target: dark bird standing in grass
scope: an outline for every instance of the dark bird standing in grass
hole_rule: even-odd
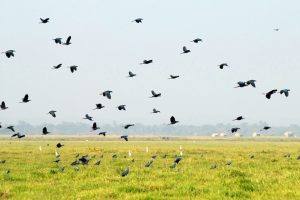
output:
[[[150,167],[152,164],[154,160],[152,159],[146,163],[145,166],[146,167]]]
[[[121,176],[123,177],[128,175],[129,173],[129,167],[124,171],[122,172]]]
[[[27,94],[22,98],[22,102],[19,103],[27,103],[31,101],[29,98],[29,95]]]
[[[59,148],[63,147],[64,145],[60,143],[57,143],[56,147]]]
[[[136,124],[128,124],[124,126],[124,129],[127,129],[135,125]]]
[[[244,116],[240,116],[233,120],[234,121],[239,121],[244,119],[246,119],[242,117]]]
[[[14,57],[15,50],[8,50],[4,52],[1,52],[6,55],[7,58]]]
[[[9,108],[7,107],[5,102],[3,100],[0,107],[2,111],[3,110],[5,110]]]
[[[100,159],[99,161],[96,162],[95,165],[100,165],[101,163]]]
[[[274,89],[270,91],[265,94],[264,94],[267,99],[271,99],[271,96],[277,92],[277,89]]]
[[[232,161],[229,161],[224,164],[228,166],[232,164]]]
[[[49,22],[50,18],[46,18],[44,19],[40,18],[40,23],[45,24]]]
[[[44,127],[42,131],[44,136],[45,135],[46,135],[50,133],[49,131],[48,133],[47,127]]]
[[[128,135],[124,135],[119,138],[126,140],[124,141],[128,141]]]
[[[161,97],[161,93],[156,93],[156,92],[152,90],[152,92],[151,90],[152,96],[149,98],[154,98]]]
[[[170,125],[174,125],[175,124],[180,122],[178,120],[177,122],[174,116],[171,116],[170,121]]]

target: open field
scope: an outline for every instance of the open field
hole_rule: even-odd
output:
[[[246,138],[239,141],[203,141],[198,138],[193,138],[194,141],[170,141],[95,141],[91,140],[85,141],[86,137],[80,141],[78,136],[77,140],[71,141],[53,137],[48,140],[25,140],[18,141],[0,140],[0,160],[6,160],[5,164],[0,164],[0,199],[300,199],[300,160],[296,160],[300,152],[300,144],[297,139],[289,141],[279,137],[273,142],[263,138],[257,141],[250,141]],[[74,161],[77,153],[81,155],[88,154],[91,159],[88,165],[78,165],[79,171],[74,170],[75,166],[69,164]],[[180,144],[183,149],[183,159],[174,170],[170,167],[179,151]],[[61,163],[55,163],[55,145],[60,142],[66,145],[58,150],[61,156]],[[149,169],[145,167],[146,162],[150,160],[152,155],[158,155]],[[128,176],[121,178],[121,173],[130,165],[130,172]],[[224,166],[227,161],[232,161],[231,166]],[[97,166],[93,164],[101,159],[101,164]],[[113,159],[112,154],[117,154],[119,158]],[[213,164],[217,165],[217,169],[210,169]],[[132,153],[132,157],[127,156],[130,149]],[[60,167],[65,166],[65,170],[61,172]],[[291,157],[283,157],[290,152]],[[11,173],[4,173],[9,169]],[[150,149],[146,152],[146,147]],[[131,162],[133,158],[136,162]],[[250,158],[253,154],[254,158]]]

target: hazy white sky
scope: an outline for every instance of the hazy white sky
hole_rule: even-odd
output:
[[[131,0],[125,1],[79,0],[53,0],[49,1],[33,0],[22,1],[18,0],[0,0],[0,51],[12,49],[16,50],[15,58],[7,59],[2,53],[0,59],[0,101],[4,100],[10,109],[0,112],[0,122],[13,123],[22,120],[37,124],[46,122],[57,123],[65,121],[82,122],[86,113],[94,116],[98,123],[128,123],[141,122],[147,124],[156,124],[167,123],[172,114],[183,124],[201,125],[208,123],[227,123],[239,115],[243,115],[249,123],[265,121],[272,125],[287,125],[293,123],[300,123],[299,101],[300,47],[300,2],[296,0],[274,0],[270,1],[254,0],[248,1],[232,0],[223,1],[217,0]],[[269,101],[261,94],[275,88],[281,89],[286,88],[291,89],[290,97],[286,98],[277,94]],[[257,79],[257,89],[250,87],[237,89],[233,88],[239,80],[245,81],[250,79]],[[55,44],[52,39],[59,37],[65,38],[72,34],[72,46],[60,46]],[[98,94],[108,89],[113,91],[112,100],[108,100]],[[162,97],[157,99],[149,99],[151,89],[162,93]],[[29,104],[19,104],[20,100],[27,92],[32,100]],[[126,103],[128,112],[120,112],[114,107]],[[50,24],[39,24],[39,17],[50,17]],[[67,67],[71,65],[79,65],[78,71],[72,75]],[[138,65],[143,59],[153,59],[155,63],[148,65]],[[231,67],[220,71],[217,65],[226,61]],[[103,110],[93,111],[96,103],[102,103],[107,107]],[[56,120],[50,117],[47,112],[53,109],[58,111]],[[141,25],[130,22],[139,16],[145,20]],[[204,42],[200,44],[194,44],[189,41],[197,37],[202,38]],[[192,52],[186,55],[180,54],[185,44]],[[126,78],[129,70],[137,73],[137,77],[130,79]],[[64,67],[56,71],[50,68],[62,62]],[[153,107],[159,109],[162,113],[157,115],[150,114]],[[170,74],[180,75],[180,79],[168,80]],[[272,31],[279,27],[279,32]]]

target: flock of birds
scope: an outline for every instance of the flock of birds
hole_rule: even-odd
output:
[[[289,95],[290,89],[283,89],[279,90],[277,89],[273,89],[263,94],[264,94],[267,99],[271,99],[271,97],[277,93],[284,94],[287,98]],[[241,81],[237,82],[237,86],[234,88],[242,88],[250,86],[256,88],[256,80],[249,80],[247,81]],[[63,38],[57,38],[53,39],[56,44],[60,45],[64,45],[68,46],[72,44],[71,41],[72,37],[68,36],[64,41]],[[14,133],[11,137],[24,138],[26,134],[16,133],[14,127],[14,126],[5,127]],[[16,50],[6,50],[8,51],[2,52],[7,58],[11,58],[15,56]],[[101,93],[102,96],[107,98],[111,100],[113,91],[107,90]],[[150,98],[158,98],[162,96],[162,94],[153,90],[152,89]],[[20,103],[29,103],[31,100],[27,93],[22,99]],[[148,65],[154,62],[152,59],[145,59],[139,64],[144,65]],[[87,156],[82,156],[77,163],[80,161],[83,164],[88,164],[88,160],[89,160]],[[173,125],[179,123],[174,116],[171,116],[169,125]],[[91,131],[98,131],[100,128],[95,121],[93,122]],[[181,54],[188,54],[192,51],[185,46],[183,46]],[[40,18],[40,24],[46,24],[50,22],[50,18]],[[171,167],[174,168],[179,163],[182,158],[177,156],[174,162]],[[1,110],[5,111],[8,107],[5,101],[2,101],[0,107]],[[218,66],[222,71],[227,67],[231,67],[226,63],[222,63]],[[72,74],[78,70],[78,66],[73,65],[69,67]],[[56,110],[52,110],[47,113],[54,118],[58,115]],[[42,129],[42,135],[47,135],[52,133],[48,131],[47,126]],[[127,78],[133,78],[138,75],[129,70]],[[98,103],[94,109],[95,110],[99,110],[105,107],[102,103]],[[121,111],[126,111],[126,105],[120,105],[116,108]],[[190,41],[197,44],[198,43],[203,42],[203,39],[197,38]],[[93,121],[93,117],[87,114],[86,114],[83,119]],[[132,21],[139,24],[143,22],[143,18],[138,18]],[[229,132],[234,133],[236,132],[241,128],[237,127],[233,127]],[[61,68],[63,64],[58,64],[51,69],[57,70]],[[170,75],[169,79],[175,79],[180,78],[180,75]],[[239,121],[246,119],[242,116],[239,116],[232,121]],[[124,129],[128,129],[136,124],[127,124],[123,126]],[[129,139],[128,135],[123,135],[119,138],[128,141]],[[122,174],[122,176],[126,176],[129,172],[129,168],[128,167]],[[108,132],[102,131],[97,134],[106,136]],[[155,114],[161,112],[155,108],[151,112]],[[270,126],[266,126],[261,129],[261,131],[270,129]],[[145,166],[150,166],[154,160],[150,160]],[[57,144],[57,148],[62,147],[61,143]],[[274,31],[279,31],[279,29],[274,29]],[[60,154],[56,154],[57,157]],[[55,161],[59,163],[59,160]],[[2,128],[1,123],[0,128]]]

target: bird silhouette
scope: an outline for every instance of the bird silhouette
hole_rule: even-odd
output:
[[[104,106],[100,103],[98,104],[96,104],[96,108],[93,110],[101,109],[105,107],[106,106]]]
[[[155,113],[160,113],[160,111],[154,108],[153,109],[152,113],[157,114]]]
[[[116,108],[119,108],[117,109],[121,111],[122,110],[126,111],[126,105],[120,105]]]
[[[289,95],[290,89],[283,89],[279,91],[280,94],[284,94],[287,98]]]
[[[15,132],[14,126],[9,126],[5,129],[8,129],[12,131],[13,132]]]
[[[6,55],[7,58],[14,57],[15,50],[8,50],[4,52],[1,52]]]
[[[272,128],[269,126],[264,126],[263,129],[259,130],[261,131],[268,130]]]
[[[240,128],[231,128],[231,133],[233,133],[237,132]]]
[[[99,127],[98,127],[96,122],[94,122],[92,126],[92,131],[96,131],[97,130],[101,128]]]
[[[86,114],[84,118],[82,119],[86,119],[90,121],[93,121],[93,117],[92,117],[87,114]]]
[[[42,131],[44,136],[45,135],[46,135],[50,133],[49,131],[48,133],[47,127],[44,127]]]
[[[204,41],[203,40],[199,38],[197,38],[193,40],[190,42],[197,43]]]
[[[175,124],[180,122],[178,120],[177,122],[174,116],[171,116],[170,119],[170,125],[174,125]]]
[[[121,173],[122,178],[123,177],[128,175],[129,173],[129,166],[126,170]]]
[[[226,67],[230,66],[226,63],[223,63],[219,65],[219,68],[222,69],[226,66]]]
[[[191,52],[189,49],[188,50],[186,46],[183,46],[183,52],[180,54],[186,54]]]
[[[170,75],[169,79],[175,79],[181,77],[178,75]]]
[[[69,36],[66,41],[66,42],[62,44],[67,45],[73,44],[71,42],[71,36]]]
[[[2,111],[3,110],[5,110],[9,108],[7,107],[5,102],[3,100],[0,107]]]
[[[255,80],[249,80],[245,83],[248,85],[250,85],[255,88],[256,86],[255,82],[257,81]]]
[[[232,161],[229,161],[224,164],[228,166],[232,164]]]
[[[27,103],[31,101],[30,99],[29,101],[29,95],[27,94],[22,98],[22,102],[19,103]]]
[[[265,94],[264,94],[267,99],[271,99],[271,96],[277,92],[277,89],[274,89],[270,91]]]
[[[54,39],[53,39],[56,44],[62,44],[62,38],[56,38]]]
[[[130,71],[128,72],[129,76],[127,76],[131,78],[136,76],[137,75]]]
[[[55,66],[54,65],[52,69],[58,69],[62,67],[62,64],[59,64]]]
[[[112,91],[108,90],[106,91],[105,91],[100,95],[104,95],[102,96],[109,98],[107,99],[111,99],[111,95]]]
[[[150,98],[154,98],[161,97],[161,93],[157,93],[153,90],[151,91],[152,95]]]
[[[57,111],[52,110],[47,113],[50,114],[54,119],[56,117],[56,113]]]
[[[25,137],[26,136],[19,133],[15,133],[17,134],[14,134],[10,137],[16,137],[20,139],[21,138]]]
[[[60,143],[57,143],[56,147],[59,148],[63,147],[64,145]]]
[[[69,67],[72,74],[73,73],[76,71],[77,71],[78,67],[79,66],[74,65],[73,65]]]
[[[128,135],[124,135],[119,138],[126,140],[124,141],[128,141]]]
[[[149,160],[145,165],[145,167],[150,167],[154,161],[153,159]]]
[[[95,165],[100,165],[101,163],[100,159],[99,161],[96,162]]]
[[[239,85],[234,88],[245,87],[249,85],[246,83],[246,82],[240,81],[236,83]]]
[[[97,135],[101,135],[106,136],[106,133],[108,132],[101,132]]]
[[[139,64],[149,64],[153,63],[153,60],[149,59],[151,60],[143,60],[143,62]]]
[[[40,23],[45,24],[49,22],[50,18],[46,18],[44,19],[40,18]]]
[[[239,121],[244,119],[246,119],[242,117],[244,116],[238,116],[237,118],[232,121]]]
[[[128,124],[124,126],[124,129],[128,129],[130,127],[134,126],[136,124]]]
[[[136,19],[135,19],[131,22],[142,23],[143,19],[142,18],[138,18]]]

